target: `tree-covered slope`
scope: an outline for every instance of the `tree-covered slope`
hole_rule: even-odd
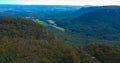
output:
[[[64,43],[58,43],[54,44],[46,41],[44,40],[38,40],[18,38],[16,37],[17,38],[13,38],[3,37],[5,38],[0,38],[0,63],[119,63],[120,61],[119,62],[120,56],[120,47],[109,45],[111,44],[104,44],[106,43],[100,44],[96,44],[82,45],[79,47],[74,47]]]
[[[60,24],[58,25],[66,29],[70,36],[70,33],[72,37],[73,36],[73,40],[74,40],[76,40],[76,38],[78,38],[78,41],[80,41],[79,38],[83,38],[83,40],[87,40],[89,41],[93,40],[93,41],[97,40],[108,41],[120,41],[120,7],[118,6],[119,7],[115,6],[115,7],[113,6],[109,7],[105,6],[107,7],[101,7],[101,8],[91,12],[85,14],[81,16],[75,16],[75,17],[71,19],[71,18],[64,20],[57,24]],[[77,37],[76,37],[74,36],[77,36]],[[74,39],[74,37],[75,37],[75,39]]]
[[[120,53],[120,47],[118,46],[114,46],[109,44],[103,43],[97,43],[85,45],[77,46],[69,43],[61,42],[56,42],[55,36],[54,36],[52,32],[51,32],[45,27],[31,20],[19,18],[0,18],[0,54],[0,63],[119,63]],[[55,42],[57,43],[52,43]]]
[[[16,37],[20,38],[31,39],[42,39],[47,41],[54,42],[56,41],[54,34],[50,31],[44,26],[34,22],[34,21],[28,19],[16,18],[0,18],[0,36],[1,38],[6,37],[11,37],[16,38]]]

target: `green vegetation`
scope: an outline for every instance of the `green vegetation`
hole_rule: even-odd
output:
[[[104,7],[99,7],[99,9],[95,7],[91,8],[85,8],[81,9],[62,20],[57,22],[58,26],[63,27],[66,31],[62,37],[60,38],[64,41],[71,42],[77,42],[87,44],[85,43],[98,42],[108,42],[113,44],[120,45],[120,7],[114,6],[102,6]],[[58,36],[62,36],[60,35],[64,33],[62,32],[63,33],[59,33],[55,31],[56,34],[58,34]],[[86,11],[84,15],[83,13],[81,16],[82,11],[84,13],[83,11]],[[90,11],[91,10],[93,11]],[[74,15],[75,14],[77,15]]]
[[[63,42],[57,42],[55,37],[54,34],[45,27],[33,21],[27,19],[17,18],[0,18],[0,63],[120,63],[119,58],[120,60],[120,48],[119,46],[115,46],[105,43],[97,43],[82,45],[77,46],[69,43]]]
[[[18,37],[28,39],[43,39],[47,41],[53,42],[56,41],[54,34],[45,27],[44,26],[32,21],[32,20],[25,19],[19,18],[0,18],[0,37],[7,37],[5,36],[10,37],[15,37],[13,38]]]
[[[0,63],[120,63],[119,58],[120,60],[120,47],[109,45],[111,44],[96,44],[98,43],[94,44],[91,44],[83,46],[77,47],[73,47],[67,44],[63,43],[57,43],[57,44],[45,41],[45,40],[26,39],[20,38],[15,38],[5,37],[0,39]]]

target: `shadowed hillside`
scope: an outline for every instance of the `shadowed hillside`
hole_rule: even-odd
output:
[[[101,7],[98,9],[88,13],[82,14],[84,15],[79,16],[79,13],[78,16],[72,16],[75,17],[71,19],[71,18],[63,20],[62,19],[60,23],[58,23],[59,25],[60,26],[66,29],[67,30],[69,35],[73,36],[73,39],[72,40],[76,40],[78,42],[83,40],[84,41],[85,39],[88,43],[89,40],[90,42],[97,41],[103,41],[107,42],[105,41],[110,42],[108,41],[112,42],[112,40],[115,44],[115,40],[118,44],[120,40],[120,27],[119,29],[120,25],[120,7],[118,6],[108,6],[104,7]],[[68,38],[68,40],[71,40],[71,39]],[[77,40],[76,38],[78,38],[78,41]],[[80,9],[79,12],[81,12]],[[86,9],[87,11],[87,8]],[[78,14],[78,11],[77,12]],[[82,39],[79,39],[80,38]]]

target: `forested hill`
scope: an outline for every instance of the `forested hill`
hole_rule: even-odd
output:
[[[78,10],[78,7],[70,6],[70,8],[66,7],[46,6],[46,8],[45,8],[41,6],[32,6],[16,5],[0,5],[0,17],[1,15],[0,22],[0,63],[120,63],[120,12],[120,8],[116,6],[104,7],[94,7],[92,8],[88,7]],[[41,24],[49,24],[49,25],[45,27],[45,26]],[[4,18],[6,17],[13,17],[11,18]],[[63,31],[59,30],[61,29],[65,29]],[[18,18],[18,17],[22,17],[23,18]],[[52,12],[50,11],[53,10]]]
[[[119,59],[120,57],[120,48],[119,46],[115,46],[105,43],[97,43],[85,45],[78,46],[78,47],[75,45],[68,45],[71,43],[60,42],[56,42],[56,40],[54,34],[51,32],[45,27],[31,20],[19,18],[0,18],[0,63],[120,63]]]
[[[64,19],[66,20],[61,20],[61,22],[57,24],[59,24],[59,26],[60,26],[68,30],[68,31],[71,35],[76,36],[76,38],[75,39],[76,41],[78,37],[78,43],[80,41],[83,41],[79,39],[80,38],[83,38],[83,40],[91,41],[93,42],[94,41],[105,41],[110,42],[112,41],[114,43],[119,43],[120,39],[120,27],[119,29],[120,25],[120,7],[118,6],[105,6],[103,7],[98,8],[100,9],[96,9],[93,11],[92,9],[92,11],[79,16],[79,14],[76,16],[72,16],[75,18]],[[79,13],[81,12],[79,9]],[[73,38],[72,40],[74,40],[74,37]],[[87,11],[87,8],[86,9]],[[78,11],[77,12],[78,14]]]
[[[44,26],[34,22],[34,21],[28,19],[16,18],[0,18],[0,36],[1,38],[5,37],[9,37],[16,38],[17,36],[17,38],[32,39],[39,39],[46,40],[50,42],[55,42],[56,40],[54,34],[50,31]]]

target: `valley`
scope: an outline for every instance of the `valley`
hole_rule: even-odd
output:
[[[120,6],[80,6],[60,5],[8,5],[10,4],[2,5],[1,3],[0,8],[0,63],[120,63],[119,58],[120,60]]]
[[[4,12],[2,12],[0,13],[0,17],[8,17],[10,16],[16,18],[21,17],[23,18],[35,20],[36,22],[40,23],[45,26],[46,26],[53,32],[54,32],[57,37],[59,37],[60,40],[59,41],[71,42],[82,43],[80,44],[85,44],[93,42],[106,42],[113,43],[119,45],[120,43],[119,44],[120,39],[119,34],[119,19],[120,11],[119,13],[120,7],[118,6],[48,6],[44,5],[38,6],[37,5],[31,6],[25,6],[15,5],[17,6],[11,5],[1,5],[1,9],[6,9],[6,7],[10,8]],[[13,9],[14,10],[9,10],[9,9]]]

